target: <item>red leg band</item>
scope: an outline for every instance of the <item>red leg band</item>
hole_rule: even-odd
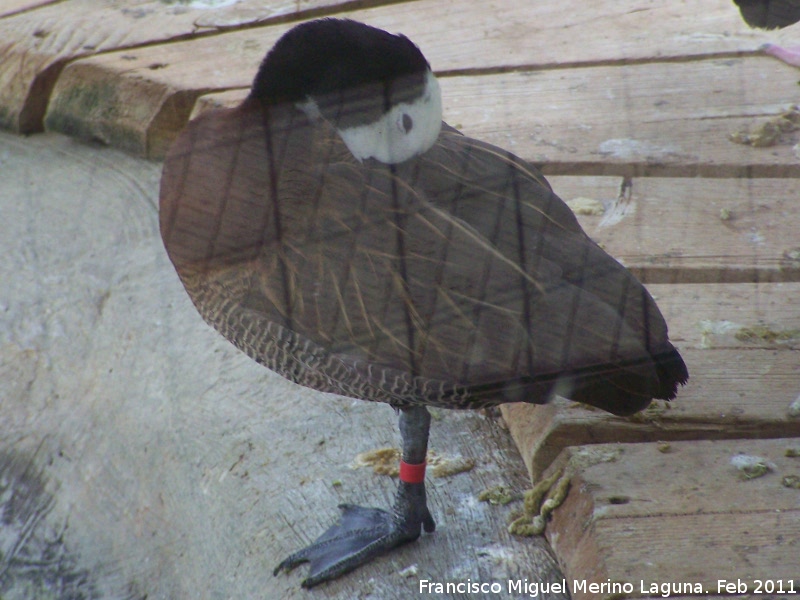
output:
[[[418,483],[423,483],[425,477],[426,463],[424,462],[420,464],[409,464],[401,460],[399,470],[399,479],[404,482],[413,484]]]

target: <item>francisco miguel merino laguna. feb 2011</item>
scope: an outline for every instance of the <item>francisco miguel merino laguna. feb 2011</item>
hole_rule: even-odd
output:
[[[504,583],[496,581],[491,582],[466,580],[458,582],[440,582],[423,579],[419,580],[419,594],[426,594],[515,594],[525,594],[532,598],[536,598],[543,594],[571,593],[614,594],[633,594],[636,589],[639,593],[659,596],[666,598],[674,595],[703,594],[708,593],[701,582],[647,582],[641,579],[637,585],[632,582],[620,582],[608,580],[601,582],[593,582],[585,579],[572,581],[572,586],[568,587],[566,579],[555,582],[531,581],[524,579],[509,579]],[[717,592],[730,591],[726,585],[732,587],[737,585],[720,579],[717,586]],[[748,585],[738,581],[738,593],[745,593]]]

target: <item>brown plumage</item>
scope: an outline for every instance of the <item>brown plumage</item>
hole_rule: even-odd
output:
[[[199,312],[215,328],[254,359],[297,383],[321,390],[399,405],[418,403],[451,408],[476,408],[509,401],[546,402],[553,391],[621,415],[645,408],[651,398],[671,398],[686,376],[685,367],[667,338],[667,328],[652,298],[635,278],[584,234],[573,215],[533,166],[500,149],[466,137],[446,126],[431,151],[399,165],[355,161],[334,130],[323,121],[312,124],[297,110],[273,110],[269,117],[250,99],[236,109],[212,112],[191,123],[171,150],[165,164],[161,195],[161,231],[167,250]]]

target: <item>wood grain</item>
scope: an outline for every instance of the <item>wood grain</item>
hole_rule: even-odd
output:
[[[287,555],[310,542],[336,520],[342,502],[389,508],[398,480],[351,466],[359,452],[400,444],[397,415],[388,406],[322,394],[293,384],[250,360],[201,321],[169,263],[159,236],[154,200],[158,195],[160,165],[49,133],[26,138],[0,133],[2,156],[0,245],[7,260],[0,264],[4,306],[0,352],[0,510],[3,514],[3,598],[64,597],[64,588],[115,599],[170,598],[269,598],[308,600],[310,594],[299,586],[305,569],[274,578],[271,570]],[[508,516],[521,502],[495,507],[476,498],[486,487],[501,485],[520,493],[529,482],[523,461],[500,422],[472,412],[436,411],[431,428],[431,448],[443,457],[473,459],[474,469],[446,478],[428,477],[428,498],[438,531],[321,588],[317,595],[332,600],[363,598],[402,600],[419,594],[419,578],[442,581],[562,578],[545,540],[513,537],[506,530]],[[37,595],[33,591],[76,572],[86,577]],[[496,600],[496,594],[470,596]]]
[[[509,131],[529,130],[522,139],[532,139],[533,145],[512,148],[528,158],[561,162],[565,159],[550,146],[565,146],[560,139],[542,138],[540,129],[556,120],[559,138],[575,123],[579,135],[585,125],[579,120],[593,112],[600,123],[625,113],[618,108],[624,94],[634,94],[639,79],[644,93],[663,75],[658,68],[628,74],[623,70],[599,71],[595,81],[590,71],[576,70],[584,78],[564,88],[564,69],[581,65],[609,65],[708,57],[724,57],[759,54],[759,45],[770,39],[745,27],[734,8],[722,0],[710,0],[702,18],[689,29],[681,11],[672,5],[656,8],[639,0],[590,7],[573,0],[574,7],[544,3],[500,4],[489,10],[482,4],[463,5],[455,1],[420,0],[337,14],[406,34],[420,46],[436,71],[447,75],[493,73],[491,77],[450,78],[444,86],[448,120],[463,123],[466,133],[483,135],[489,141],[508,146]],[[153,91],[139,122],[124,125],[135,130],[132,137],[170,137],[175,125],[165,117],[169,131],[157,134],[155,122],[173,93],[195,98],[207,91],[249,87],[262,56],[290,26],[280,24],[237,31],[180,42],[144,47],[119,55],[94,56],[71,64],[60,77],[47,117],[48,128],[60,131],[69,122],[69,132],[91,137],[96,124],[96,115],[74,99],[84,97],[85,72],[100,68],[118,93],[115,98],[102,97],[103,112],[113,115],[133,100],[148,102],[137,93],[142,78],[153,82]],[[624,130],[606,137],[639,140],[635,150],[648,153],[655,142],[640,140]],[[685,83],[695,97],[704,93],[693,78]],[[673,81],[678,64],[662,76],[664,83]],[[673,143],[656,144],[662,154]],[[572,15],[591,13],[577,22]],[[780,97],[770,98],[772,112]],[[627,124],[638,122],[635,110]],[[578,105],[567,100],[576,92]],[[138,147],[139,154],[147,153],[147,145]],[[616,101],[608,96],[616,85]],[[613,162],[613,156],[604,158],[601,163]],[[542,85],[544,98],[535,91]],[[542,154],[542,147],[551,149],[549,154]],[[510,75],[508,69],[525,72]],[[738,78],[734,92],[740,95]],[[698,76],[705,82],[707,71]],[[573,142],[566,144],[568,156]],[[532,81],[530,72],[539,72]],[[612,153],[620,150],[612,144]]]
[[[670,327],[670,336],[685,358],[690,374],[689,382],[669,405],[658,403],[640,415],[622,419],[559,399],[546,406],[511,404],[501,407],[502,413],[534,479],[538,478],[566,446],[612,442],[652,442],[660,440],[763,438],[800,435],[800,420],[790,416],[789,407],[800,392],[797,382],[800,378],[800,320],[794,300],[800,292],[800,284],[787,284],[659,285],[647,286],[656,297]],[[780,333],[789,339],[771,339],[770,333]]]
[[[158,159],[191,115],[241,101],[263,55],[294,20],[325,14],[347,15],[408,36],[421,47],[442,81],[446,118],[455,127],[541,164],[560,197],[597,200],[605,212],[578,216],[588,233],[649,285],[690,368],[691,380],[667,410],[662,403],[635,419],[621,419],[559,400],[548,406],[506,405],[502,412],[533,478],[581,451],[624,449],[618,460],[579,468],[565,505],[554,513],[549,536],[570,581],[654,581],[700,581],[717,600],[716,579],[796,577],[796,540],[800,535],[796,491],[780,487],[780,476],[800,470],[781,450],[800,440],[800,420],[790,415],[800,379],[800,237],[797,233],[800,130],[785,131],[772,146],[760,148],[730,142],[731,133],[757,128],[797,104],[798,70],[763,54],[761,44],[797,45],[800,25],[769,32],[748,29],[731,0],[655,3],[647,0],[465,3],[458,0],[305,0],[247,1],[212,10],[148,0],[9,1],[0,8],[0,127],[28,133],[47,128]],[[143,175],[117,155],[100,161],[84,147],[63,141],[51,155],[42,139],[5,142],[45,157],[62,171],[27,170],[21,217],[6,221],[23,241],[36,230],[36,272],[61,282],[64,269],[111,279],[98,292],[93,278],[81,290],[38,298],[34,308],[56,307],[53,330],[71,333],[33,351],[6,345],[13,403],[2,405],[3,416],[29,444],[44,438],[50,476],[70,488],[68,541],[115,573],[114,577],[170,597],[201,593],[300,598],[299,574],[277,580],[268,572],[275,562],[325,529],[343,500],[386,506],[395,491],[392,480],[349,468],[356,452],[396,442],[394,418],[368,405],[315,395],[276,379],[204,330],[160,259],[157,275],[136,264],[134,240],[148,250],[147,211],[132,221],[130,211],[144,206],[126,188],[110,197],[127,203],[82,204],[105,172],[139,189]],[[435,414],[431,447],[476,460],[474,471],[446,480],[430,480],[430,500],[440,527],[437,533],[328,586],[325,596],[403,598],[417,593],[420,579],[561,578],[544,543],[509,537],[504,527],[517,502],[501,509],[475,502],[476,493],[491,485],[525,488],[527,473],[499,424],[475,414]],[[739,479],[729,460],[736,451],[767,456],[777,471],[750,482]],[[69,172],[77,183],[46,206],[52,176],[63,182]],[[93,235],[75,236],[96,212],[101,220]],[[50,325],[50,311],[17,322]],[[160,348],[170,360],[153,362],[153,348]],[[30,256],[28,247],[13,248],[9,256]],[[74,154],[80,167],[60,163]],[[123,240],[99,250],[114,234]],[[303,419],[290,411],[296,397]],[[55,366],[41,370],[39,355]],[[58,253],[47,251],[62,235]],[[31,304],[22,296],[10,308]]]
[[[718,580],[745,581],[750,592],[754,592],[754,579],[782,579],[786,584],[796,576],[796,562],[792,546],[800,534],[800,510],[797,505],[797,491],[781,485],[782,476],[799,473],[798,459],[785,457],[785,449],[796,444],[796,440],[778,440],[672,443],[668,452],[660,452],[656,444],[616,444],[593,448],[595,455],[615,458],[596,464],[582,448],[569,449],[561,460],[575,457],[585,465],[576,467],[568,500],[554,512],[547,536],[564,562],[568,580],[629,582],[634,590],[628,597],[650,597],[650,583],[698,582],[706,592],[719,593]],[[745,480],[731,463],[731,457],[741,453],[765,458],[774,470],[759,478]],[[607,598],[614,594],[573,591],[574,599]],[[647,591],[641,594],[642,581]]]
[[[770,148],[756,148],[731,142],[728,136],[739,130],[753,127],[790,109],[797,100],[797,70],[768,56],[576,68],[538,72],[516,72],[482,77],[444,78],[442,84],[446,120],[467,134],[508,149],[529,160],[543,165],[546,174],[695,177],[798,177],[800,162],[793,148],[800,140],[800,130],[789,132]]]
[[[555,190],[566,202],[578,198],[589,198],[602,204],[602,215],[578,214],[579,221],[590,236],[645,282],[658,283],[719,283],[789,281],[800,281],[800,236],[795,225],[800,221],[800,207],[795,199],[800,197],[800,185],[796,179],[750,178],[673,178],[639,177],[628,179],[609,177],[556,177],[547,177]]]
[[[56,2],[57,0],[5,0],[0,8],[0,18],[35,9],[42,6]]]
[[[158,44],[175,40],[211,35],[228,28],[248,27],[255,22],[267,23],[289,19],[299,13],[312,15],[335,9],[341,4],[338,0],[287,0],[268,4],[254,0],[245,0],[211,10],[202,3],[169,3],[158,0],[72,0],[68,2],[23,2],[16,0],[10,4],[8,16],[0,21],[0,127],[22,133],[42,131],[42,122],[51,92],[64,67],[69,61],[109,51],[157,45],[156,55],[164,51]],[[381,1],[360,0],[342,5],[363,7],[376,4]],[[16,12],[39,5],[43,5],[35,10]],[[146,65],[162,62],[156,57]],[[206,81],[204,87],[212,84]]]

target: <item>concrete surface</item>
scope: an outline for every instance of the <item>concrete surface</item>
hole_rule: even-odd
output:
[[[497,422],[477,414],[437,412],[432,428],[431,447],[441,454],[475,458],[473,471],[446,479],[429,479],[429,504],[438,523],[437,532],[340,580],[306,593],[298,587],[306,569],[274,578],[271,570],[286,554],[311,541],[332,522],[342,501],[387,507],[394,495],[395,481],[349,465],[358,452],[399,443],[395,416],[389,407],[324,395],[295,386],[249,360],[204,324],[191,305],[165,255],[157,231],[157,195],[160,165],[51,134],[22,138],[0,132],[0,417],[0,597],[6,600],[21,598],[407,598],[419,594],[419,580],[502,582],[517,578],[562,580],[542,540],[511,538],[505,529],[508,516],[520,503],[497,508],[477,501],[479,491],[499,483],[521,491],[528,485],[524,466],[506,431]],[[468,597],[513,598],[506,593]]]

